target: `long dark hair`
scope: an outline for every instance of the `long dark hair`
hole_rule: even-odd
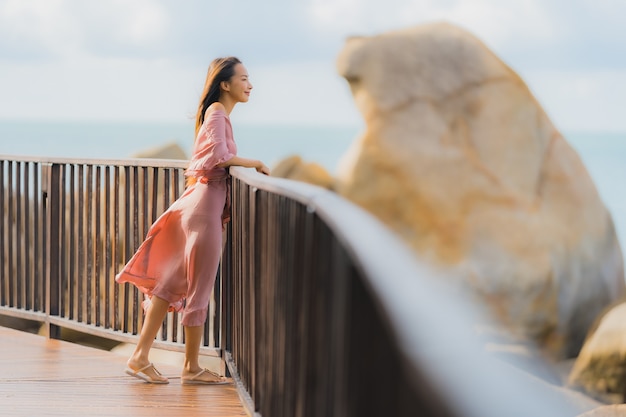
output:
[[[219,101],[220,95],[220,83],[224,81],[229,81],[235,73],[234,69],[235,65],[242,63],[237,57],[230,57],[214,59],[209,66],[207,76],[196,116],[196,121],[195,132],[197,137],[198,132],[204,121],[205,113],[208,107],[213,103]]]

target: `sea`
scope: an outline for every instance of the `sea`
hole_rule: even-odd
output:
[[[186,123],[144,122],[46,122],[0,121],[0,154],[49,157],[114,159],[131,157],[139,152],[176,141],[189,156],[192,147],[194,126],[192,120]],[[239,156],[262,159],[270,168],[283,159],[292,155],[300,155],[304,160],[318,163],[334,174],[341,159],[351,144],[363,131],[364,126],[264,125],[240,125],[232,123]],[[626,248],[626,193],[623,186],[626,181],[626,132],[562,132],[565,138],[577,151],[594,181],[603,201],[612,214],[623,253]]]

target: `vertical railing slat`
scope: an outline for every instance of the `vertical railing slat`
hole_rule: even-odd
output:
[[[60,212],[60,196],[62,192],[62,185],[60,181],[60,168],[59,164],[50,164],[46,166],[47,171],[46,180],[46,220],[48,232],[48,238],[46,247],[46,251],[49,256],[47,259],[46,282],[46,315],[47,319],[46,328],[46,333],[49,338],[56,338],[60,337],[60,328],[50,322],[50,317],[57,317],[59,314],[60,284],[59,263],[61,248],[60,241],[59,218],[64,214]]]
[[[111,293],[114,283],[112,277],[114,273],[113,264],[112,249],[111,216],[111,168],[108,164],[104,169],[104,187],[105,191],[104,204],[105,213],[104,217],[105,231],[104,243],[105,247],[105,266],[104,270],[105,274],[105,281],[104,285],[105,291],[105,300],[104,298],[105,310],[104,327],[107,329],[116,329],[112,321],[112,301],[114,298]]]
[[[32,222],[31,213],[33,200],[30,191],[30,187],[32,163],[25,161],[24,172],[24,230],[23,234],[24,238],[24,285],[25,283],[24,294],[25,299],[23,305],[26,310],[32,311],[34,306],[33,304],[34,296],[33,291],[34,283],[33,270],[32,247],[34,243],[34,237],[32,231]]]
[[[114,216],[113,235],[111,241],[113,246],[112,250],[113,268],[116,269],[122,255],[118,245],[120,241],[120,167],[114,167],[113,170],[114,181],[113,204]],[[120,286],[114,284],[113,288],[114,298],[114,330],[125,330],[123,325],[121,322],[120,312],[122,307],[120,304]]]
[[[102,255],[104,251],[104,246],[102,236],[101,224],[102,200],[102,183],[101,179],[102,173],[101,166],[97,165],[95,173],[95,181],[94,185],[95,191],[94,195],[95,201],[95,206],[94,219],[89,221],[93,223],[95,228],[93,237],[94,243],[94,253],[93,251],[94,265],[93,282],[95,295],[94,299],[95,321],[95,325],[99,327],[102,326],[102,296],[101,292],[102,288],[102,283],[105,278],[102,268]]]
[[[130,220],[131,222],[131,217],[130,213],[131,209],[130,203],[131,189],[131,179],[130,177],[131,167],[124,167],[124,178],[125,182],[124,193],[124,219],[123,223],[124,227],[123,231],[124,235],[124,262],[127,262],[130,258],[132,254],[132,238]],[[132,319],[130,316],[130,296],[129,294],[132,290],[128,284],[124,287],[123,308],[123,330],[125,333],[130,331]]]
[[[163,179],[163,207],[165,211],[170,205],[170,171],[167,169],[163,169],[164,178]],[[169,339],[169,330],[168,321],[169,320],[165,319],[162,325],[161,332],[161,340],[166,341]]]
[[[19,309],[24,307],[23,301],[24,297],[23,289],[23,258],[25,238],[23,234],[24,229],[23,214],[23,188],[22,183],[24,162],[16,162],[15,169],[15,191],[16,189],[15,202],[16,206],[15,213],[15,220],[14,224],[15,230],[15,238],[14,242],[16,251],[15,252],[15,264],[16,268],[15,273],[15,306]]]
[[[85,242],[84,207],[85,203],[84,201],[85,189],[84,185],[85,177],[84,173],[85,167],[83,164],[78,164],[78,189],[75,197],[78,203],[78,209],[76,215],[78,226],[76,239],[77,247],[77,297],[75,301],[77,306],[77,322],[84,322],[86,306],[85,285],[86,278],[85,251]]]
[[[9,241],[7,254],[8,262],[8,274],[7,279],[8,283],[7,292],[8,298],[7,305],[10,307],[15,307],[14,289],[15,285],[14,283],[15,277],[14,252],[14,246],[13,244],[16,240],[16,236],[14,224],[14,206],[15,202],[14,189],[15,188],[14,181],[14,175],[13,173],[14,165],[13,161],[8,161],[8,185],[9,183],[8,192],[8,233]]]
[[[8,217],[8,212],[6,209],[7,199],[5,199],[5,193],[7,193],[10,186],[5,183],[5,174],[6,164],[4,160],[0,160],[0,244],[0,306],[7,306],[8,281],[10,274],[8,270],[8,264],[6,260],[8,256],[9,237],[7,231],[8,225],[4,226]]]
[[[172,312],[171,329],[171,336],[169,340],[173,342],[176,342],[180,340],[184,340],[184,338],[179,336],[178,332],[183,330],[179,328],[179,320],[179,316],[177,312]],[[172,200],[178,199],[180,190],[179,187],[179,170],[174,170],[170,171],[173,178],[172,185],[173,183]],[[172,204],[171,200],[164,209],[165,210]],[[208,328],[209,319],[205,325],[205,329]]]
[[[59,175],[60,201],[59,237],[60,243],[63,247],[68,248],[70,244],[70,234],[68,231],[68,221],[70,224],[68,201],[70,197],[71,181],[72,181],[68,165],[64,164],[59,164],[60,171]],[[70,317],[71,311],[71,307],[69,299],[71,294],[69,284],[71,278],[70,275],[69,251],[65,250],[58,260],[59,264],[60,282],[61,288],[59,309],[61,317]]]
[[[76,205],[75,197],[76,177],[76,169],[74,164],[69,164],[69,194],[67,198],[69,199],[69,210],[68,215],[69,231],[67,237],[69,241],[69,253],[67,254],[68,274],[68,290],[67,290],[69,314],[68,318],[72,320],[76,318],[76,305],[75,301],[77,298],[77,275],[75,263],[77,259],[74,255],[77,251],[76,244],[76,222],[77,224],[75,204]]]
[[[139,233],[139,211],[140,207],[139,194],[139,187],[140,185],[139,170],[136,166],[131,169],[133,174],[132,189],[132,235],[127,229],[126,233],[132,236],[132,243],[127,260],[130,259],[131,253],[134,252],[137,247],[140,240]],[[138,306],[139,292],[133,284],[132,289],[132,333],[136,335],[139,331],[139,311]]]
[[[91,324],[94,316],[92,309],[94,304],[93,299],[94,292],[92,286],[95,281],[93,275],[94,244],[93,212],[93,165],[86,165],[87,174],[85,192],[82,196],[86,201],[85,217],[86,227],[86,233],[84,237],[84,242],[83,246],[86,246],[85,259],[85,304],[86,314],[85,323]]]
[[[34,246],[33,255],[34,265],[33,269],[34,279],[34,297],[33,302],[35,311],[40,312],[44,311],[44,306],[42,305],[43,295],[44,271],[42,261],[42,252],[41,247],[43,239],[40,230],[42,227],[42,213],[40,201],[40,195],[42,191],[41,184],[41,174],[40,176],[41,166],[40,162],[33,164],[33,211],[34,215],[33,220],[33,232]]]

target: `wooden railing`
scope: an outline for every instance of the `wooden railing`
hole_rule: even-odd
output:
[[[483,343],[495,342],[487,336],[477,337],[477,327],[488,329],[492,321],[450,285],[459,279],[447,271],[427,267],[383,225],[369,214],[332,192],[294,181],[264,177],[248,170],[237,168],[232,170],[233,218],[224,265],[226,279],[224,283],[226,351],[228,366],[243,392],[250,413],[271,417],[350,416],[471,416],[480,417],[575,416],[579,413],[558,389],[552,390],[521,371],[486,354]]]
[[[118,341],[134,342],[141,327],[143,315],[141,311],[143,296],[134,286],[115,284],[114,277],[143,240],[150,225],[181,193],[184,187],[183,171],[186,163],[182,161],[138,160],[69,160],[0,156],[0,234],[1,238],[0,277],[0,314],[42,322],[48,334],[57,338],[61,329],[66,328]],[[220,309],[215,307],[220,296],[218,279],[201,353],[216,356],[220,354]],[[158,336],[155,346],[171,350],[183,351],[184,336],[176,313],[169,313]]]
[[[475,417],[528,416],[575,417],[578,413],[562,394],[546,387],[515,367],[490,357],[482,345],[490,340],[477,338],[476,327],[487,327],[491,321],[464,297],[443,283],[457,279],[446,271],[429,268],[372,216],[329,191],[297,182],[265,177],[251,170],[232,168],[232,218],[215,296],[202,350],[207,355],[223,355],[249,413],[266,417],[353,416],[459,416]],[[114,284],[113,276],[135,250],[153,220],[181,193],[183,162],[144,160],[110,161],[43,160],[0,156],[0,314],[43,322],[52,338],[65,327],[120,341],[134,341],[141,326],[140,295],[131,287]],[[169,314],[156,345],[169,349],[182,350],[182,338],[175,314]]]

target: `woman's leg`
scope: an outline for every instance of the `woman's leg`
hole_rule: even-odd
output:
[[[188,230],[186,244],[186,250],[188,263],[187,292],[185,309],[181,320],[185,333],[185,360],[182,375],[183,380],[188,380],[193,377],[196,382],[203,382],[220,381],[219,377],[203,370],[199,363],[199,353],[210,300],[223,247],[222,242],[223,227],[221,218],[226,200],[226,185],[222,183],[210,184],[203,188],[199,188],[197,195],[202,198],[202,203],[198,205],[198,214],[189,216],[184,227]]]
[[[189,374],[194,375],[201,371],[202,369],[199,364],[199,351],[202,338],[203,326],[184,326],[185,336],[185,357],[183,375]]]
[[[155,338],[167,313],[169,302],[153,295],[151,299],[151,304],[147,312],[141,331],[139,341],[132,355],[126,364],[135,371],[139,370],[150,364],[149,357],[149,353]],[[147,368],[144,373],[153,379],[164,381],[168,379],[159,374],[152,368]]]
[[[194,381],[213,382],[223,381],[224,379],[210,372],[205,372],[199,375],[203,370],[199,363],[199,353],[204,326],[184,326],[185,336],[185,358],[182,379],[196,377]]]

